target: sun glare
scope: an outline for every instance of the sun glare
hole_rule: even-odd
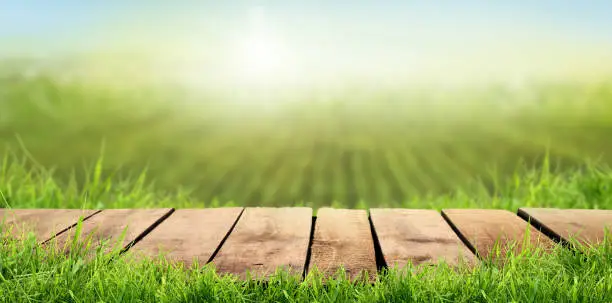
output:
[[[291,73],[292,63],[289,57],[289,52],[279,36],[266,21],[263,8],[258,7],[251,10],[249,17],[248,31],[245,36],[239,39],[238,44],[238,59],[234,60],[237,68],[238,75],[245,82],[253,84],[271,84],[286,81]]]
[[[248,76],[257,77],[268,77],[273,76],[281,70],[283,66],[283,53],[278,44],[278,43],[264,33],[256,33],[244,41],[243,50],[243,61],[244,71]]]

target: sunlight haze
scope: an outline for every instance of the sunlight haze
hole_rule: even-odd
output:
[[[380,84],[435,81],[441,83],[538,78],[553,79],[567,77],[585,79],[608,73],[612,59],[612,23],[602,11],[612,7],[604,1],[558,3],[554,1],[493,3],[482,1],[453,2],[357,1],[312,2],[304,3],[277,1],[230,1],[219,3],[180,2],[148,4],[138,1],[126,3],[110,1],[106,4],[84,5],[75,1],[63,0],[51,7],[40,1],[4,3],[0,20],[0,39],[6,54],[45,55],[52,58],[75,53],[90,56],[95,70],[111,68],[97,57],[131,54],[145,59],[158,76],[199,85],[283,86],[334,83],[341,81],[370,81]]]

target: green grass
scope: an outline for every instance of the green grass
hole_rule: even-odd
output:
[[[410,266],[401,271],[394,268],[382,270],[374,284],[348,281],[341,273],[332,279],[324,279],[315,272],[308,274],[304,280],[279,271],[266,282],[236,280],[233,276],[218,275],[212,266],[201,267],[196,264],[189,268],[173,266],[162,257],[152,261],[136,261],[130,252],[118,257],[118,249],[108,255],[103,253],[105,246],[94,249],[83,245],[66,255],[52,249],[54,244],[42,249],[33,236],[19,239],[3,237],[3,244],[0,248],[0,297],[5,302],[356,302],[610,302],[612,298],[612,245],[608,242],[584,250],[584,254],[576,253],[558,245],[552,253],[547,254],[535,249],[527,250],[519,255],[509,255],[504,266],[487,261],[471,269],[462,267],[453,269],[442,263],[435,266],[415,268]]]
[[[6,155],[0,164],[0,206],[15,208],[127,208],[172,207],[180,208],[193,207],[213,207],[237,205],[244,206],[242,203],[200,199],[187,189],[180,186],[171,191],[157,188],[155,183],[149,179],[146,171],[127,176],[115,171],[103,175],[103,160],[99,161],[89,169],[83,178],[77,180],[76,173],[67,178],[57,177],[55,172],[40,166],[30,164],[31,160],[13,155]],[[387,201],[374,200],[376,204],[365,200],[354,206],[358,208],[381,207],[427,208],[499,208],[513,211],[522,206],[537,207],[583,208],[612,209],[612,170],[606,165],[599,163],[585,163],[583,167],[553,171],[545,160],[543,166],[520,170],[505,182],[495,183],[492,191],[482,185],[479,190],[468,191],[459,189],[447,194],[432,195],[417,197],[405,202],[392,204]],[[308,202],[301,202],[290,205],[302,205],[317,208],[322,203]],[[347,205],[336,201],[332,206],[347,207]]]

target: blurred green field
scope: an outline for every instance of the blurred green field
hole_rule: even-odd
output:
[[[214,200],[242,205],[341,205],[345,207],[371,206],[430,205],[427,198],[459,192],[497,194],[498,190],[516,182],[516,176],[545,165],[558,172],[580,168],[590,159],[611,164],[612,132],[612,81],[531,84],[522,86],[486,85],[460,88],[412,87],[369,90],[364,86],[349,86],[338,89],[284,92],[191,90],[174,85],[130,84],[128,76],[117,80],[121,85],[109,85],[88,81],[67,81],[56,76],[6,76],[0,80],[0,148],[5,157],[4,170],[26,156],[26,166],[53,169],[54,177],[61,182],[83,184],[98,160],[101,179],[110,175],[116,179],[136,177],[146,168],[147,179],[160,191],[188,192],[191,198],[206,204]]]

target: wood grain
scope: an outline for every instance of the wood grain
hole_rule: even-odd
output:
[[[186,267],[190,267],[196,259],[199,266],[207,263],[237,220],[244,208],[235,208],[193,209],[181,209],[177,210],[144,238],[131,248],[132,253],[149,257],[156,257],[162,252],[165,256],[166,260],[181,263]]]
[[[556,237],[568,242],[575,240],[584,245],[600,244],[604,238],[606,227],[612,234],[612,210],[574,209],[542,208],[520,208],[517,213],[526,220],[531,220],[532,225],[541,230],[547,233],[551,233]]]
[[[403,268],[409,263],[415,265],[432,264],[443,261],[452,266],[465,265],[474,265],[477,261],[475,255],[467,248],[444,220],[440,213],[434,210],[390,209],[370,209],[370,216],[387,266],[392,267]]]
[[[81,233],[78,241],[81,245],[86,243],[90,238],[92,247],[95,248],[107,241],[105,251],[109,252],[116,246],[117,248],[124,249],[133,242],[170,214],[172,210],[171,208],[164,208],[162,209],[110,209],[104,210],[87,220],[83,223]],[[59,247],[67,252],[69,251],[69,244],[71,244],[76,232],[76,228],[57,236],[54,241]],[[121,238],[124,232],[126,232],[122,240]]]
[[[40,243],[47,241],[60,233],[77,224],[78,220],[81,218],[85,220],[99,211],[97,210],[65,209],[0,209],[0,219],[4,224],[4,228],[10,231],[11,237],[21,237],[31,232]]]
[[[311,258],[308,266],[310,272],[315,268],[326,277],[333,277],[342,266],[350,280],[355,280],[365,278],[371,282],[375,280],[377,268],[373,238],[366,210],[352,210],[342,209],[322,208],[317,211],[317,216],[311,250]]]
[[[236,275],[244,280],[247,276],[247,270],[252,278],[265,280],[278,269],[282,269],[294,275],[302,275],[306,261],[312,221],[312,209],[303,207],[292,207],[290,208],[246,208],[233,230],[212,261],[219,273]]]
[[[466,239],[481,258],[504,261],[511,244],[513,253],[518,254],[528,247],[537,247],[549,250],[554,246],[554,242],[524,221],[515,214],[505,210],[485,209],[444,209],[442,213],[456,230]],[[529,231],[528,241],[525,241],[526,231]]]

